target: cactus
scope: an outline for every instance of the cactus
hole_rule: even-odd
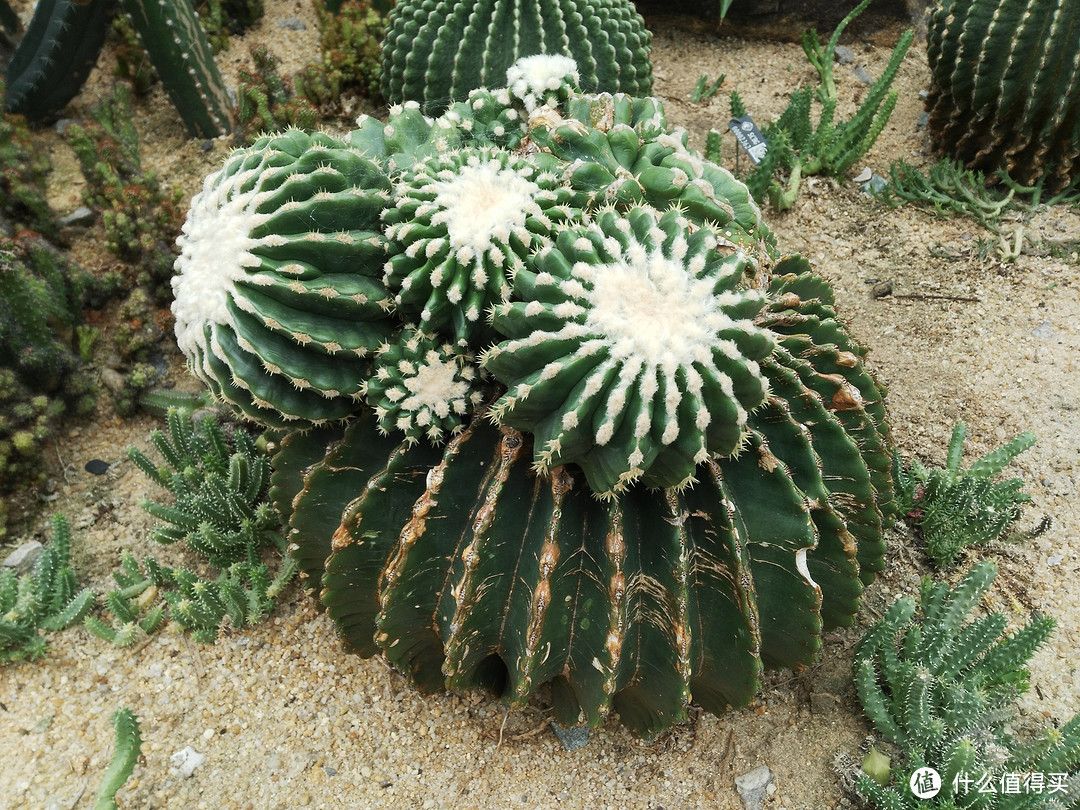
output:
[[[908,768],[894,768],[899,784],[881,785],[864,772],[858,779],[858,791],[881,810],[928,808],[983,807],[1000,809],[1075,807],[1080,779],[1080,715],[1032,740],[1017,740],[1011,730],[1015,714],[1014,699],[1028,687],[1027,662],[1056,626],[1049,616],[1035,616],[1016,632],[1006,635],[1007,617],[994,612],[971,620],[971,613],[996,576],[996,566],[988,560],[975,565],[955,588],[924,578],[918,605],[908,596],[897,600],[861,640],[855,651],[855,684],[865,712],[883,738],[900,749]],[[991,786],[1001,786],[1005,774],[1026,774],[1036,772],[1049,780],[1051,775],[1067,777],[1068,784],[1047,793],[980,792],[970,784],[986,775]],[[935,768],[942,776],[941,792],[930,801],[916,801],[907,786],[908,774],[925,765]]]
[[[42,448],[57,429],[62,414],[79,417],[93,412],[96,396],[93,381],[72,349],[71,332],[81,320],[84,293],[90,274],[63,259],[45,241],[27,237],[16,242],[0,237],[0,424],[0,493],[25,484],[40,474]]]
[[[1064,0],[941,0],[931,14],[926,48],[933,81],[927,102],[930,134],[937,151],[962,161],[970,169],[1005,172],[1015,181],[1028,186],[1040,183],[1049,191],[1059,191],[1073,183],[1080,151],[1080,60],[1076,44],[1080,38],[1080,7]]]
[[[70,525],[63,515],[57,514],[53,520],[53,536],[32,574],[17,575],[13,569],[0,567],[0,664],[41,657],[47,649],[47,643],[37,630],[58,631],[82,620],[94,605],[95,594],[88,589],[77,590],[76,578],[71,566],[71,542]]]
[[[58,227],[47,200],[45,178],[52,165],[45,150],[34,149],[30,141],[27,123],[24,116],[3,112],[6,93],[4,80],[0,77],[0,215],[7,215],[17,223],[30,227],[47,237],[55,237]]]
[[[116,0],[42,0],[37,6],[33,17],[7,69],[7,109],[35,121],[48,117],[63,108],[79,91],[95,65],[116,6]]]
[[[432,115],[443,111],[452,100],[462,100],[472,89],[501,85],[509,68],[520,58],[536,54],[572,56],[581,71],[580,86],[588,90],[647,94],[652,88],[652,67],[649,57],[651,36],[631,3],[624,0],[440,0],[434,3],[423,0],[398,0],[389,13],[382,57],[382,93],[391,104],[415,99]]]
[[[32,120],[40,120],[58,112],[78,93],[97,60],[118,0],[43,0],[36,8],[30,24],[7,71],[8,110],[24,114]],[[193,137],[214,137],[231,132],[230,99],[193,5],[186,0],[120,0],[179,114]]]
[[[329,136],[293,131],[259,140],[252,147],[235,152],[220,172],[210,176],[194,199],[180,239],[179,273],[173,281],[177,339],[193,370],[218,395],[252,417],[283,427],[345,418],[357,409],[370,364],[367,355],[384,343],[393,330],[386,314],[392,299],[379,277],[385,239],[378,230],[378,218],[389,194],[390,180],[369,160]]]
[[[895,513],[882,392],[836,315],[831,290],[801,256],[782,256],[744,185],[688,147],[685,132],[669,130],[658,100],[610,94],[588,95],[573,86],[574,64],[563,57],[532,57],[509,72],[507,89],[477,89],[436,120],[423,116],[416,101],[392,109],[386,122],[361,117],[345,148],[319,148],[311,156],[328,170],[367,160],[378,171],[356,175],[352,199],[370,197],[389,262],[374,252],[352,260],[350,274],[337,274],[327,284],[368,279],[379,266],[392,311],[347,420],[319,410],[286,434],[274,459],[270,498],[288,522],[292,553],[310,589],[337,624],[348,645],[362,655],[382,653],[422,689],[488,686],[518,705],[549,682],[560,724],[598,723],[613,710],[634,730],[651,735],[684,719],[691,699],[713,712],[748,703],[766,666],[800,666],[815,660],[823,628],[851,623],[863,587],[882,568],[882,532]],[[222,261],[222,235],[239,220],[227,198],[200,200],[190,216],[175,305],[181,337],[208,334],[227,322],[218,312],[243,312],[259,257]],[[232,394],[235,373],[273,359],[268,343],[218,340],[205,363],[206,348],[181,340],[196,370]],[[331,193],[276,209],[303,222],[333,222],[339,204]],[[289,318],[332,326],[329,306],[342,295],[294,296]],[[251,417],[288,425],[305,413],[264,401],[257,409],[237,402]],[[240,233],[268,234],[273,210],[296,195],[267,196],[259,224],[244,223]],[[268,141],[230,161],[291,165]],[[332,267],[344,248],[327,240],[313,244],[307,265]],[[326,354],[299,346],[295,358],[322,374]],[[216,288],[224,300],[212,310],[195,292]]]
[[[315,129],[317,111],[308,100],[294,93],[291,80],[282,77],[278,71],[280,60],[264,45],[252,45],[250,51],[254,67],[253,72],[242,68],[239,73],[238,98],[235,114],[237,124],[235,135],[238,143],[250,142],[260,135],[294,127],[304,130]]]
[[[869,5],[869,0],[863,0],[841,22],[824,48],[820,47],[816,31],[812,30],[804,35],[802,42],[808,61],[818,71],[820,83],[816,91],[807,86],[792,92],[788,106],[777,120],[762,129],[769,146],[766,155],[747,177],[747,185],[756,199],[769,201],[777,210],[789,210],[797,199],[802,178],[820,174],[840,178],[870,149],[888,122],[898,97],[897,91],[890,89],[914,37],[914,31],[908,30],[901,35],[882,74],[874,83],[852,118],[846,121],[835,121],[837,99],[832,70],[833,54],[840,34],[851,21]],[[732,112],[737,117],[746,113],[741,99],[732,93]],[[812,100],[815,96],[822,103],[816,127],[811,120]]]
[[[918,529],[926,545],[927,553],[936,566],[943,567],[953,563],[965,547],[984,545],[1003,536],[1006,530],[1020,518],[1024,505],[1031,502],[1031,496],[1021,491],[1024,483],[1019,477],[996,483],[994,478],[1017,456],[1035,444],[1035,435],[1029,432],[1022,433],[1004,446],[985,455],[965,470],[960,469],[966,426],[960,421],[954,428],[950,441],[945,468],[928,469],[915,459],[905,467],[896,456],[893,466],[900,509]],[[1050,517],[1045,517],[1036,528],[1028,532],[1017,532],[1007,536],[1007,540],[1036,537],[1050,528]]]

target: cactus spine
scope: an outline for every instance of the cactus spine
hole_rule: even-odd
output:
[[[1007,171],[1014,181],[1031,186],[1043,179],[1048,190],[1061,190],[1073,181],[1080,149],[1080,7],[1068,0],[942,0],[932,12],[927,40],[928,57],[934,80],[928,102],[930,131],[937,150],[962,161],[970,169]]]
[[[750,701],[765,666],[800,666],[815,659],[823,628],[852,622],[862,588],[883,564],[882,530],[895,513],[882,394],[834,311],[832,292],[800,256],[782,256],[744,185],[685,145],[686,132],[670,131],[657,100],[579,91],[565,57],[535,57],[509,72],[507,89],[478,89],[437,119],[426,118],[415,101],[392,109],[386,122],[362,118],[343,149],[322,150],[317,163],[331,169],[362,159],[380,171],[358,177],[353,199],[371,193],[389,260],[362,255],[333,284],[379,269],[393,307],[379,327],[389,330],[349,417],[288,434],[275,458],[270,497],[287,520],[296,564],[352,649],[364,655],[383,654],[421,689],[487,686],[517,705],[549,683],[560,724],[598,723],[611,712],[645,735],[685,719],[690,699],[715,712]],[[260,239],[280,227],[269,220],[240,221],[239,209],[306,222],[332,222],[335,197],[313,195],[287,211],[270,197],[252,207],[208,194],[191,212],[176,301],[183,346],[217,390],[229,393],[237,355],[253,367],[272,357],[265,341],[189,343],[185,335],[232,334],[225,320],[205,322],[216,309],[189,300],[218,284],[223,312],[244,312],[252,287],[233,268],[259,273],[261,245],[242,261],[221,261],[221,234],[233,226]],[[253,170],[237,187],[256,188],[261,163],[286,165],[265,144],[232,160]],[[291,319],[330,323],[323,296],[296,296]],[[311,267],[334,264],[339,248],[327,239],[305,253]],[[296,361],[321,374],[326,358],[305,348]],[[248,412],[280,421],[274,401]],[[460,218],[454,202],[469,198],[473,218]],[[242,172],[229,166],[211,188]],[[182,280],[195,267],[198,283]]]
[[[382,93],[392,104],[411,99],[420,102],[427,113],[440,113],[453,99],[461,100],[475,88],[501,86],[509,70],[519,58],[536,54],[572,56],[581,72],[579,85],[585,89],[646,95],[652,87],[652,67],[649,58],[651,36],[631,3],[624,0],[405,0],[394,5],[388,17],[382,60]]]

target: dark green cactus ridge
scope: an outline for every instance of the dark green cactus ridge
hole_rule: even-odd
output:
[[[969,168],[988,172],[1003,169],[1016,181],[1026,185],[1044,182],[1048,190],[1058,191],[1070,185],[1076,176],[1080,141],[1080,6],[1069,0],[941,0],[931,14],[927,39],[927,54],[934,81],[927,101],[930,133],[938,150],[960,160]]]
[[[387,315],[392,300],[376,274],[384,249],[378,218],[388,196],[389,181],[374,164],[328,136],[290,131],[236,152],[220,172],[210,177],[194,200],[180,240],[179,274],[173,279],[177,338],[193,369],[218,394],[254,418],[274,423],[342,419],[357,409],[369,363],[365,358],[395,330]]]
[[[651,36],[632,3],[627,0],[400,0],[390,11],[383,48],[381,81],[383,94],[392,104],[414,99],[429,113],[439,114],[454,100],[464,99],[474,88],[507,86],[507,72],[520,58],[538,55],[571,57],[577,65],[576,85],[591,91],[616,91],[644,95],[652,89]]]
[[[483,393],[477,385],[478,371],[470,357],[459,354],[449,343],[438,344],[431,336],[413,328],[407,328],[390,343],[382,344],[376,353],[374,372],[364,385],[364,393],[378,420],[378,429],[386,435],[394,431],[404,432],[407,441],[415,442],[423,435],[433,443],[440,443],[448,436],[457,434],[463,429],[465,419],[483,399]]]
[[[290,549],[306,583],[354,652],[383,655],[421,690],[486,686],[517,706],[548,684],[557,722],[598,724],[613,711],[634,730],[650,736],[686,718],[690,700],[716,713],[752,700],[765,666],[798,667],[815,661],[824,629],[853,622],[863,588],[884,565],[883,531],[896,514],[883,391],[863,364],[863,351],[836,316],[831,288],[800,256],[782,256],[744,185],[688,147],[684,131],[669,131],[658,100],[576,91],[565,59],[544,56],[511,72],[512,89],[477,90],[433,119],[415,101],[392,108],[385,122],[367,117],[336,147],[314,139],[315,153],[290,133],[237,154],[197,201],[183,244],[181,290],[194,299],[178,310],[178,333],[197,373],[252,418],[294,426],[275,457],[270,496],[289,527]],[[331,351],[324,337],[363,327],[378,339]],[[233,257],[196,283],[210,256],[209,240]],[[349,286],[370,283],[382,292],[360,303]],[[338,307],[350,302],[360,314],[351,321]]]
[[[696,467],[713,455],[732,455],[745,437],[747,413],[762,403],[769,390],[757,364],[775,348],[772,337],[751,322],[766,300],[757,290],[737,289],[745,274],[746,256],[720,253],[715,235],[705,227],[688,234],[688,222],[675,209],[660,217],[652,208],[634,208],[624,215],[605,210],[590,224],[561,230],[554,245],[541,249],[530,268],[515,277],[515,301],[496,306],[492,322],[496,330],[510,338],[486,352],[482,365],[509,388],[491,410],[496,422],[533,433],[538,470],[573,462],[581,466],[594,493],[609,495],[640,479],[645,485],[682,487],[693,481]]]
[[[561,186],[561,178],[505,151],[488,148],[464,148],[446,155],[437,155],[418,162],[395,187],[392,203],[382,215],[391,253],[383,278],[388,288],[398,291],[394,302],[404,317],[417,317],[422,331],[446,329],[465,342],[483,325],[483,317],[492,305],[506,299],[510,291],[509,277],[525,266],[525,260],[557,221],[569,219],[573,213],[565,206],[570,196]]]

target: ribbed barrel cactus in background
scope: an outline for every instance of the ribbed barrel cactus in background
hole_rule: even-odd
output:
[[[852,622],[863,588],[883,565],[883,531],[895,514],[883,390],[863,365],[863,352],[836,317],[831,289],[800,256],[782,255],[743,184],[687,146],[686,132],[669,128],[657,99],[581,92],[566,57],[534,57],[509,72],[506,89],[478,89],[433,120],[413,102],[392,109],[386,122],[366,117],[341,141],[286,132],[233,155],[192,206],[176,285],[177,333],[196,373],[255,420],[308,427],[285,434],[275,457],[271,496],[290,528],[293,552],[307,584],[352,650],[366,656],[381,653],[422,690],[483,686],[520,705],[548,683],[557,721],[597,725],[613,710],[633,729],[648,736],[685,719],[690,700],[715,713],[751,700],[765,666],[798,667],[814,661],[823,629]],[[341,333],[356,310],[365,338],[331,352],[320,335]]]
[[[1072,0],[940,0],[931,15],[926,48],[934,80],[928,101],[930,133],[938,151],[958,159],[969,168],[990,172],[1004,168],[1015,181],[1031,186],[1042,180],[1048,190],[1061,190],[1075,180],[1080,149],[1080,6]]]
[[[389,13],[383,48],[381,82],[383,95],[392,103],[414,100],[420,102],[425,112],[432,114],[443,112],[452,100],[460,100],[476,88],[502,86],[508,71],[520,58],[538,54],[569,56],[577,62],[581,86],[587,90],[648,94],[652,85],[652,65],[649,57],[651,36],[631,0],[398,0]]]

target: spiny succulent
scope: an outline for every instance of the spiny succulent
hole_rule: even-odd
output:
[[[173,284],[177,339],[193,370],[219,396],[253,418],[281,426],[346,418],[357,408],[363,382],[370,370],[369,353],[385,341],[394,329],[386,317],[393,299],[380,280],[385,239],[379,229],[379,217],[389,195],[390,181],[375,164],[331,136],[292,131],[259,139],[252,147],[235,151],[221,171],[210,176],[193,202],[178,243],[181,251]]]
[[[419,101],[427,113],[443,112],[451,101],[463,99],[473,88],[502,86],[510,69],[527,70],[532,66],[517,60],[534,55],[569,57],[577,62],[577,85],[587,90],[647,94],[652,88],[651,37],[633,4],[625,0],[399,0],[389,13],[382,57],[382,93],[392,104],[410,100]]]
[[[1022,185],[1042,185],[1056,192],[1074,183],[1080,150],[1080,59],[1076,45],[1080,37],[1080,6],[1065,0],[940,0],[931,13],[927,38],[927,56],[934,80],[927,101],[930,134],[937,150],[964,163],[967,168],[987,172],[1004,171]]]
[[[650,209],[637,207],[626,212],[604,211],[588,224],[559,231],[555,244],[541,248],[529,269],[516,273],[514,301],[497,306],[491,323],[498,332],[511,338],[488,349],[482,365],[509,389],[490,410],[494,422],[532,433],[539,471],[574,462],[582,468],[594,492],[613,493],[640,479],[645,485],[682,487],[693,479],[697,466],[715,455],[733,455],[745,437],[748,413],[763,403],[769,387],[757,364],[775,349],[774,337],[752,322],[766,302],[760,290],[739,289],[748,263],[744,255],[717,253],[718,237],[706,227],[689,233],[689,222],[674,209],[658,219]]]
[[[37,630],[58,631],[82,620],[93,607],[95,594],[88,589],[77,590],[76,576],[71,566],[71,541],[70,524],[63,515],[57,514],[53,520],[53,535],[32,573],[19,575],[11,568],[0,568],[0,665],[21,660],[33,660],[42,656],[47,648],[47,643]]]
[[[556,173],[540,171],[534,164],[499,149],[466,147],[448,154],[437,154],[416,163],[395,185],[392,202],[383,215],[390,254],[383,281],[396,292],[395,303],[402,316],[416,317],[421,330],[447,330],[466,343],[473,332],[480,330],[488,308],[510,295],[510,277],[525,266],[526,258],[553,229],[555,221],[570,219],[569,197]]]
[[[365,384],[364,396],[375,412],[381,432],[401,431],[409,439],[416,441],[422,436],[436,443],[461,431],[466,420],[482,399],[477,370],[468,356],[463,356],[448,343],[439,344],[430,336],[418,330],[406,329],[396,337],[396,342],[384,344],[377,352],[374,372]]]
[[[863,352],[837,318],[831,289],[800,256],[783,256],[743,184],[687,146],[685,131],[669,129],[657,99],[580,92],[565,58],[543,57],[507,75],[509,88],[478,89],[433,120],[415,102],[392,108],[385,122],[363,116],[339,149],[319,152],[325,166],[362,158],[378,170],[357,180],[353,194],[380,208],[374,230],[390,259],[365,254],[331,282],[380,274],[389,304],[371,368],[356,371],[361,397],[346,418],[309,418],[282,437],[269,495],[288,526],[294,560],[350,647],[363,655],[383,654],[421,689],[487,686],[518,705],[548,683],[559,723],[598,725],[611,711],[640,733],[653,734],[685,718],[690,699],[716,713],[751,700],[765,666],[800,666],[815,660],[823,628],[851,623],[863,588],[883,565],[882,532],[895,513],[883,392],[863,363]],[[211,261],[208,243],[236,220],[224,197],[192,214],[206,220],[188,231],[188,252],[206,251],[197,286],[182,279],[192,264],[183,258],[176,305],[185,312],[181,337],[220,328],[206,304],[187,300],[200,289],[219,288],[224,311],[243,311],[250,285],[221,283],[235,263]],[[445,287],[454,198],[438,199],[442,187],[474,199],[473,255],[486,251],[483,277],[458,294]],[[180,341],[218,390],[235,387],[228,364],[237,353],[256,366],[273,344],[217,341],[212,363],[202,361],[197,343]],[[295,312],[330,323],[313,298],[295,298]],[[319,241],[306,256],[315,268],[339,255]],[[266,401],[248,415],[282,422]],[[320,217],[314,200],[301,206],[307,219]]]
[[[858,790],[881,810],[972,807],[997,808],[1001,810],[1075,808],[1080,800],[1080,715],[1034,739],[1018,739],[1012,729],[1015,698],[1029,687],[1028,661],[1054,630],[1055,622],[1048,616],[1035,615],[1023,626],[1007,635],[1007,617],[995,612],[972,618],[972,613],[998,572],[993,561],[977,563],[955,587],[924,578],[918,602],[906,596],[896,601],[862,639],[855,651],[855,683],[865,712],[883,738],[900,749],[908,769],[894,769],[901,777],[897,785],[880,785],[864,774],[859,776]],[[1033,773],[1066,777],[1059,791],[980,791],[970,785],[983,777],[997,789],[1009,773],[1019,777]],[[912,794],[906,779],[915,769],[930,765],[941,775],[941,790],[933,799],[917,800]]]
[[[8,109],[36,121],[57,113],[78,93],[97,60],[116,7],[122,6],[149,55],[170,99],[179,111],[191,136],[214,137],[231,131],[229,96],[192,3],[159,0],[47,0],[39,4],[7,70]]]

